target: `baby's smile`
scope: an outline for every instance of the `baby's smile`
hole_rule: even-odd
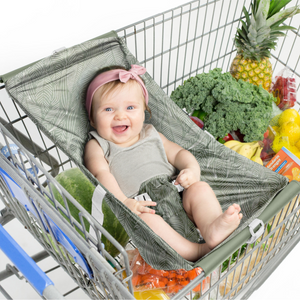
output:
[[[117,133],[123,133],[127,130],[129,126],[125,125],[118,125],[120,126],[116,126],[112,127],[113,131]]]

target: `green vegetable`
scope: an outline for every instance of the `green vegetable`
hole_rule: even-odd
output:
[[[198,109],[200,110],[194,110],[194,111],[192,115],[193,116],[197,117],[198,118],[203,121],[204,121],[205,117],[206,117],[207,113],[202,110]]]
[[[55,178],[78,202],[88,213],[91,213],[92,203],[92,198],[95,187],[89,180],[80,170],[79,168],[72,168],[61,173]],[[128,235],[111,210],[108,205],[105,201],[103,201],[102,208],[104,216],[103,226],[122,246],[126,245],[129,239]],[[111,244],[103,234],[101,239],[105,246],[105,250],[110,253],[113,257],[119,254],[118,250]],[[78,215],[79,211],[72,203],[68,202],[69,207],[71,215],[80,223],[80,219]],[[57,201],[65,207],[62,197],[55,187],[51,183],[51,188],[54,196]],[[89,224],[85,219],[85,226],[88,231],[89,229]],[[81,230],[79,233],[82,235]]]
[[[206,73],[199,74],[186,80],[183,85],[177,87],[171,94],[171,98],[180,108],[184,108],[188,113],[192,113],[196,110],[201,110],[208,114],[204,118],[205,129],[216,138],[224,137],[229,132],[239,130],[245,136],[243,141],[248,142],[259,140],[263,140],[263,136],[268,126],[272,112],[272,103],[276,100],[273,96],[260,86],[257,86],[241,80],[236,81],[229,72],[223,74],[221,69],[216,68]]]

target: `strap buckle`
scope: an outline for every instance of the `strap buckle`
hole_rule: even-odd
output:
[[[152,201],[152,200],[148,194],[147,193],[143,193],[143,194],[138,195],[134,197],[137,201]]]
[[[247,244],[251,244],[255,242],[264,232],[264,224],[262,220],[258,219],[254,219],[248,226],[251,234],[251,238],[247,241]],[[255,228],[259,225],[261,225],[259,229],[255,232],[254,233]]]

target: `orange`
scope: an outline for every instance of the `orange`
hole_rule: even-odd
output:
[[[278,125],[281,126],[285,123],[290,122],[295,122],[299,127],[300,125],[300,116],[298,112],[294,109],[287,109],[281,113],[279,118],[278,121]]]
[[[280,128],[280,134],[289,138],[289,141],[291,145],[294,145],[299,141],[300,137],[300,126],[296,124],[297,123],[290,121],[292,122],[287,122],[282,124]]]

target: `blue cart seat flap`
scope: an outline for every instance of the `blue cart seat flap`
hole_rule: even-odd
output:
[[[90,278],[92,278],[92,272],[90,268],[85,259],[78,249],[74,244],[62,230],[53,222],[51,218],[44,213],[44,216],[47,220],[51,228],[56,240],[67,250],[74,259],[75,262],[87,273]],[[20,201],[28,211],[32,212],[35,217],[37,217],[37,212],[34,207],[34,203],[28,200],[28,199],[19,185],[0,167],[0,174],[5,182],[11,193],[14,197]],[[43,219],[39,214],[38,220],[39,218],[43,224],[46,231],[49,232],[48,228]]]
[[[76,263],[88,274],[89,278],[92,278],[93,276],[92,270],[90,268],[85,259],[81,253],[75,245],[65,233],[51,220],[51,218],[44,213],[44,215],[47,220],[55,238],[68,252],[73,258]]]
[[[2,168],[0,168],[0,174],[5,182],[11,193],[13,197],[17,199],[22,205],[36,217],[37,217],[36,212],[36,211],[33,206],[33,205],[28,199],[21,188]]]
[[[34,261],[19,245],[6,231],[0,223],[0,248],[4,253],[18,269],[39,294],[42,296],[44,291],[46,287],[50,285],[54,285],[47,275],[40,269]]]
[[[4,156],[10,160],[11,160],[11,154],[14,155],[16,155],[20,153],[21,155],[25,155],[23,153],[18,151],[19,149],[19,147],[15,144],[9,144],[9,149],[8,146],[3,146],[5,147],[1,148],[1,151]],[[35,165],[33,170],[32,166],[31,168],[27,168],[27,170],[34,178],[35,174],[34,173],[34,168],[36,173],[37,174],[39,170],[38,169]],[[20,170],[21,174],[25,176],[26,175],[24,171],[19,167],[18,169]]]

